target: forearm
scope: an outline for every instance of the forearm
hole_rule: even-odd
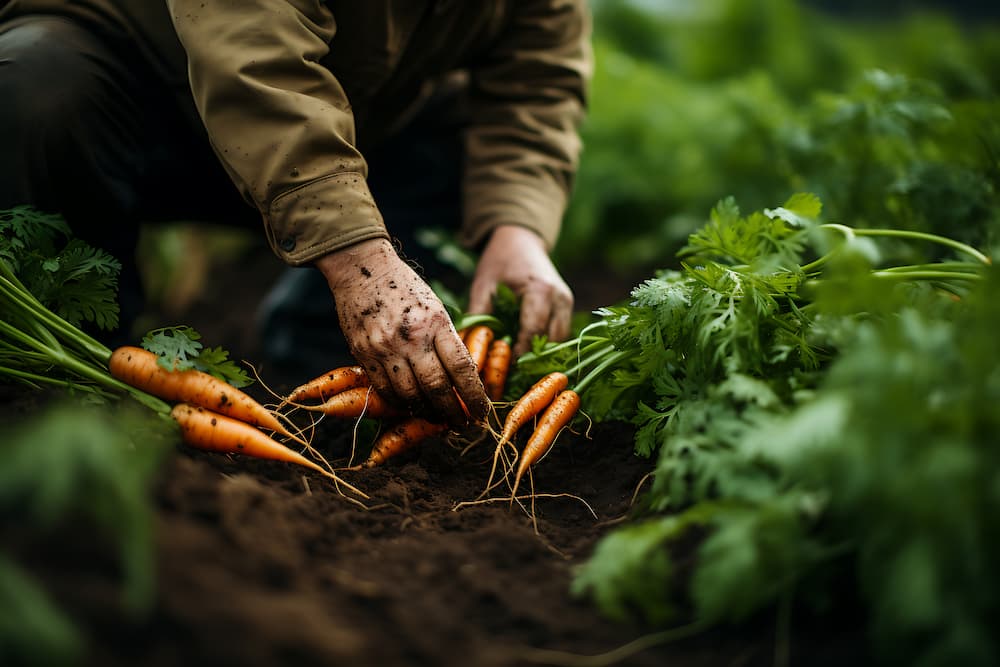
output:
[[[525,1],[512,8],[510,21],[488,58],[471,72],[472,123],[466,134],[467,162],[464,179],[465,215],[461,241],[470,246],[480,245],[498,225],[519,225],[535,231],[551,249],[556,240],[582,149],[578,131],[583,118],[591,66],[589,38],[589,17],[582,2],[557,3],[550,0]]]
[[[355,147],[354,121],[346,95],[334,75],[320,63],[336,30],[333,18],[323,3],[285,0],[248,0],[238,3],[204,3],[191,0],[168,0],[175,28],[187,54],[192,93],[218,157],[245,198],[261,211],[268,240],[278,256],[290,264],[306,264],[328,253],[365,240],[387,237],[382,219],[366,184],[367,164]]]

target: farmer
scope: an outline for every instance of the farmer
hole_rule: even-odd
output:
[[[488,312],[497,284],[508,284],[523,300],[517,351],[524,351],[535,333],[559,340],[568,335],[573,296],[547,255],[557,236],[580,150],[578,135],[589,63],[587,15],[583,0],[412,1],[186,0],[139,2],[132,0],[0,0],[0,209],[24,203],[64,214],[76,234],[120,256],[124,265],[120,285],[124,319],[137,311],[140,291],[132,255],[141,221],[191,219],[263,226],[269,246],[287,265],[319,269],[294,271],[269,297],[263,336],[281,338],[283,322],[295,322],[294,302],[314,303],[305,274],[319,280],[326,295],[320,300],[339,322],[351,354],[366,368],[376,389],[388,399],[414,407],[426,406],[456,423],[463,420],[457,394],[476,418],[486,412],[487,400],[472,363],[443,306],[410,260],[419,250],[411,235],[423,225],[452,227],[463,245],[480,253],[470,292],[469,312]],[[417,256],[421,268],[435,259]]]

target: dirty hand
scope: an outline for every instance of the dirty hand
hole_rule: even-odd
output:
[[[551,261],[542,238],[528,228],[512,225],[503,225],[494,230],[481,255],[470,291],[469,313],[487,313],[491,311],[491,298],[500,282],[505,284],[521,297],[520,330],[514,349],[515,355],[530,351],[532,336],[545,334],[550,340],[562,340],[569,336],[573,306],[573,294]]]
[[[458,397],[463,401],[471,418],[478,421],[486,415],[489,403],[473,361],[455,330],[444,306],[426,283],[397,254],[388,240],[375,239],[361,242],[323,257],[315,263],[325,277],[333,294],[340,323],[354,357],[366,370],[374,389],[386,399],[415,412],[427,406],[454,426],[466,424],[467,418]]]

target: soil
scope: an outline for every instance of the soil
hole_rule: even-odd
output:
[[[265,665],[502,666],[574,663],[544,650],[583,656],[608,652],[654,630],[639,623],[617,624],[603,617],[588,601],[569,594],[574,568],[586,560],[598,540],[629,514],[633,496],[652,464],[632,455],[632,429],[625,423],[597,424],[589,434],[568,434],[536,470],[533,481],[539,496],[530,512],[504,501],[459,505],[478,498],[488,476],[492,448],[486,440],[465,449],[469,441],[433,439],[376,470],[342,473],[371,497],[362,504],[315,473],[281,464],[202,453],[181,447],[170,457],[155,490],[158,597],[150,616],[135,620],[122,611],[117,595],[121,582],[113,550],[78,525],[60,533],[61,541],[36,546],[31,567],[90,637],[89,665]],[[775,652],[788,651],[784,664],[835,665],[864,663],[862,635],[855,619],[794,618],[790,645],[776,641],[776,613],[768,612],[737,627],[721,628],[633,653],[618,660],[617,665],[768,665],[781,663]],[[268,271],[243,272],[240,281],[221,270],[182,320],[203,332],[204,339],[252,359],[255,350],[239,311],[253,308],[269,278]],[[314,444],[336,463],[346,463],[352,444],[351,425],[326,421],[318,428]],[[603,281],[605,293],[577,291],[582,304],[603,305],[626,295],[630,284],[615,286]]]

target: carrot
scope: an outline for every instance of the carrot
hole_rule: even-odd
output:
[[[333,395],[348,389],[368,385],[368,377],[361,365],[353,365],[334,369],[295,388],[286,399],[290,404],[313,399],[324,400]]]
[[[475,363],[476,369],[483,369],[485,364],[489,348],[494,338],[494,334],[491,328],[486,325],[477,325],[470,328],[464,338],[465,344]]]
[[[129,385],[165,400],[193,404],[223,414],[251,425],[266,428],[305,444],[301,437],[293,434],[283,425],[273,413],[244,392],[215,377],[197,370],[170,371],[159,366],[155,354],[139,347],[123,346],[112,352],[108,365],[111,375]]]
[[[490,346],[487,354],[485,363],[482,368],[482,376],[487,395],[493,401],[498,401],[502,399],[506,381],[512,359],[512,348],[506,339],[500,338],[493,341]]]
[[[367,468],[374,467],[383,463],[390,458],[399,454],[415,446],[425,439],[443,432],[447,429],[446,425],[431,422],[419,417],[411,417],[400,422],[380,436],[376,442],[368,458],[362,465]]]
[[[183,441],[190,446],[209,451],[224,453],[236,453],[258,458],[293,463],[313,470],[333,480],[366,500],[367,494],[316,463],[276,441],[246,422],[219,414],[198,406],[179,402],[171,411],[171,415],[181,428]]]
[[[545,410],[538,422],[534,431],[523,449],[516,474],[511,497],[516,497],[517,488],[525,472],[549,450],[561,429],[569,423],[579,410],[581,401],[579,394],[570,388],[561,392]]]
[[[564,390],[568,384],[568,376],[562,372],[556,371],[544,376],[525,392],[508,413],[505,419],[498,447],[511,440],[519,429],[530,419],[539,413],[551,403],[558,393]]]
[[[321,412],[329,416],[344,418],[357,418],[363,415],[369,417],[389,417],[403,415],[402,411],[387,403],[372,387],[354,387],[343,391],[332,396],[323,403],[318,405],[301,405],[302,409]]]
[[[202,407],[180,402],[171,410],[171,415],[180,426],[184,442],[191,446],[205,450],[226,453],[238,453],[253,457],[288,462],[307,467],[326,475],[331,474],[314,462],[274,440],[261,431],[246,422],[213,412]]]
[[[507,414],[494,453],[492,465],[485,493],[491,489],[499,458],[505,444],[511,442],[519,429],[531,419],[547,407],[560,392],[567,388],[568,382],[568,376],[561,372],[555,371],[544,376],[525,392]]]

